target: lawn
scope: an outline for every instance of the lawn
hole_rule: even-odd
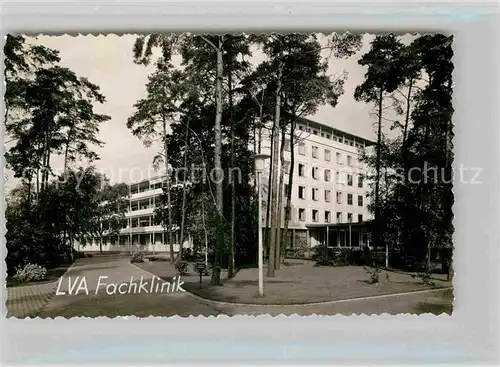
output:
[[[369,284],[370,276],[364,267],[356,266],[330,267],[316,267],[311,261],[289,260],[272,278],[264,277],[264,297],[258,297],[258,273],[256,268],[240,269],[233,279],[227,279],[227,272],[223,271],[222,276],[223,286],[210,286],[210,276],[203,276],[201,288],[198,275],[190,264],[189,274],[182,277],[185,289],[204,298],[220,301],[250,304],[270,304],[285,305],[332,301],[409,292],[438,288],[451,287],[451,283],[439,278],[433,280],[433,285],[426,284],[417,276],[405,273],[399,273],[381,270],[378,284]],[[168,280],[175,276],[175,271],[169,262],[162,261],[146,262],[135,264],[163,279]]]

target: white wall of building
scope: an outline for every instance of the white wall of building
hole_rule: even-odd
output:
[[[306,229],[307,224],[318,224],[339,223],[336,213],[340,213],[340,223],[348,223],[349,213],[352,223],[357,223],[359,214],[364,221],[372,219],[372,215],[367,208],[369,201],[367,194],[369,190],[369,183],[365,177],[360,188],[358,185],[359,177],[367,174],[367,168],[360,162],[361,152],[366,140],[348,135],[318,124],[308,125],[303,123],[297,125],[294,146],[294,154],[295,165],[293,174],[291,219],[289,228]],[[262,136],[262,154],[271,154],[270,147],[270,129],[264,129]],[[266,169],[262,176],[263,193],[263,200],[267,201],[267,189],[270,160],[266,160]],[[289,140],[287,133],[285,159],[287,165],[291,163]],[[284,184],[288,184],[288,174],[284,174]],[[362,197],[362,205],[358,205],[358,197]],[[351,204],[347,201],[350,193],[352,199]],[[329,212],[329,222],[325,216],[325,212]],[[298,197],[301,190],[304,194],[303,198]],[[325,171],[329,171],[329,179],[325,175]],[[312,198],[314,188],[316,197]],[[303,213],[303,218],[299,217],[299,213]],[[336,201],[339,194],[340,202]],[[289,168],[284,171],[289,173]],[[312,176],[315,169],[315,177]],[[286,205],[284,199],[282,205]]]

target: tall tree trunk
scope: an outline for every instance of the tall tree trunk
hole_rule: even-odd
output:
[[[229,247],[228,272],[228,277],[231,278],[234,276],[235,258],[235,208],[236,192],[235,187],[234,178],[233,176],[230,183],[231,187],[231,237]],[[234,131],[233,110],[232,79],[232,73],[229,69],[228,78],[228,88],[229,108],[229,112],[231,132],[231,166],[233,170],[235,167],[235,155],[234,142],[235,136]]]
[[[202,202],[202,223],[204,232],[205,244],[205,264],[208,265],[207,262],[208,264],[208,237],[206,225],[205,220],[205,211],[204,207],[205,195],[203,195]]]
[[[72,136],[73,131],[73,127],[71,127],[68,132],[67,139],[64,156],[64,174],[66,175],[68,164],[68,156],[69,148]]]
[[[405,118],[405,122],[403,134],[402,151],[402,162],[404,175],[403,180],[403,186],[405,202],[409,203],[408,171],[409,169],[408,165],[407,144],[407,139],[409,123],[410,119],[411,101],[411,95],[413,84],[413,79],[410,77],[407,98],[406,114]],[[409,234],[409,218],[410,214],[408,208],[404,208],[402,218],[403,242],[403,249],[407,249],[410,241]]]
[[[164,149],[165,167],[166,175],[165,181],[167,201],[168,231],[168,239],[169,243],[170,259],[171,263],[174,263],[175,259],[174,258],[174,250],[173,237],[172,230],[173,232],[172,219],[171,196],[170,178],[170,174],[168,154],[168,145],[166,129],[166,121],[164,118],[163,123],[163,127]]]
[[[286,127],[287,126],[283,125],[281,131],[280,158],[279,185],[277,190],[278,194],[277,221],[276,235],[275,258],[275,269],[280,270],[281,250],[281,236],[282,228],[281,230],[282,214],[283,197],[284,183],[284,172],[285,162],[284,153],[286,133]]]
[[[216,244],[214,256],[214,267],[212,272],[211,283],[213,285],[220,285],[221,283],[220,277],[221,273],[221,255],[224,245],[223,208],[223,190],[221,176],[222,172],[221,163],[222,135],[221,125],[223,101],[222,96],[223,61],[222,54],[222,36],[219,36],[217,51],[216,93],[216,115],[214,131],[215,135],[214,163],[214,167],[217,176],[216,189],[216,204],[217,208],[216,219]]]
[[[283,232],[282,247],[283,251],[287,249],[289,238],[289,233],[288,229],[291,216],[291,207],[293,180],[295,157],[294,151],[295,125],[295,116],[293,116],[290,128],[290,167],[288,179],[288,189],[286,193],[286,201]]]
[[[266,206],[266,215],[265,230],[265,234],[263,244],[264,242],[265,250],[264,252],[268,258],[269,257],[270,241],[270,224],[271,206],[270,204],[272,191],[272,176],[273,158],[271,154],[270,160],[268,180],[268,188]],[[274,151],[273,150],[274,138],[274,132],[272,129],[270,139],[270,152]]]
[[[276,95],[275,116],[273,126],[273,152],[272,154],[274,158],[272,164],[272,178],[271,209],[271,224],[270,243],[268,267],[267,275],[272,278],[275,273],[275,255],[276,241],[278,229],[278,210],[277,206],[278,190],[278,166],[279,144],[279,129],[281,105],[282,65],[279,65],[278,70]]]
[[[380,200],[379,196],[380,184],[381,158],[382,131],[382,117],[383,109],[382,105],[383,99],[383,85],[380,88],[378,99],[378,127],[377,138],[376,161],[376,169],[375,192],[375,208],[374,231],[374,248],[378,249],[380,245]]]
[[[186,210],[187,190],[186,186],[187,178],[187,167],[188,147],[189,125],[189,118],[186,124],[186,128],[184,150],[184,160],[183,183],[183,194],[182,203],[181,222],[180,235],[179,248],[179,252],[177,257],[177,261],[181,261],[182,257],[184,237],[185,217]]]

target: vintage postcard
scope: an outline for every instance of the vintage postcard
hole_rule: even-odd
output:
[[[453,304],[452,276],[453,184],[460,175],[453,170],[453,36],[441,34],[358,34],[344,33],[236,34],[176,34],[48,36],[8,35],[5,42],[5,140],[6,181],[7,317],[22,318],[148,316],[397,314],[452,313]]]

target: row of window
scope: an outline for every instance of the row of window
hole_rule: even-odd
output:
[[[320,211],[314,208],[311,212],[311,216],[312,222],[319,222]],[[298,208],[298,221],[306,221],[306,210],[302,208]],[[331,211],[324,211],[324,223],[331,223]],[[343,212],[336,212],[336,223],[343,223]],[[347,223],[353,223],[353,213],[347,213]],[[358,223],[363,222],[363,215],[358,213]]]
[[[306,187],[299,185],[297,195],[298,199],[306,200]],[[317,188],[311,188],[311,199],[314,201],[320,201],[319,189]],[[343,192],[336,192],[336,204],[343,204],[343,200],[344,194]],[[331,196],[332,190],[324,190],[324,202],[331,202]],[[347,193],[347,205],[353,205],[353,193]],[[358,206],[363,206],[363,196],[358,194],[357,199]],[[285,193],[288,192],[288,184],[285,187]]]
[[[354,146],[358,148],[362,148],[365,146],[362,144],[354,141],[341,136],[336,135],[332,133],[327,132],[316,129],[301,125],[298,125],[299,130],[302,131],[312,132],[315,135],[319,135],[324,138],[331,140],[340,142],[350,146]]]
[[[345,175],[341,172],[335,172],[336,176],[336,183],[341,184],[345,183],[349,186],[353,186],[353,175],[346,173]],[[320,167],[312,167],[311,171],[311,175],[314,180],[320,180],[321,175],[320,174]],[[306,165],[299,162],[298,167],[298,176],[305,178],[306,176]],[[329,169],[323,169],[323,180],[326,182],[331,182],[331,175],[332,171]],[[364,181],[363,175],[358,175],[358,179],[357,186],[362,189]],[[289,174],[290,170],[290,166],[285,164],[285,173]],[[345,180],[343,179],[345,176]]]
[[[305,156],[306,154],[306,145],[304,142],[300,142],[298,146],[298,154]],[[319,147],[313,145],[311,148],[311,152],[312,158],[319,159]],[[332,161],[331,160],[331,150],[325,148],[323,151],[323,159],[328,162]],[[340,165],[344,164],[342,153],[336,151],[336,163]],[[346,162],[347,166],[353,167],[354,161],[353,157],[347,154],[346,158]],[[290,141],[285,139],[285,150],[290,152]]]

